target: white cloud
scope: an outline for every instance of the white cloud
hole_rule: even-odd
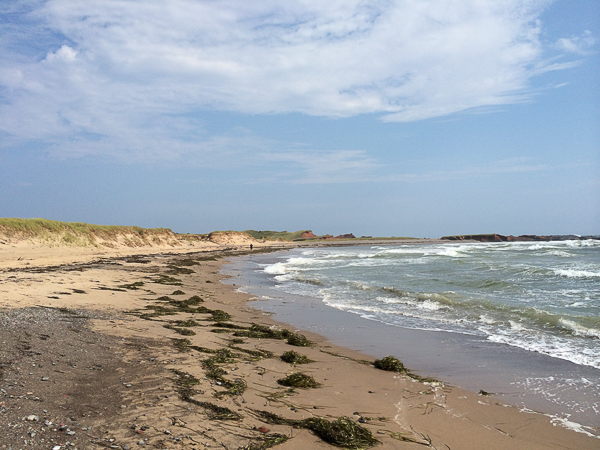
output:
[[[293,169],[293,173],[279,172],[277,176],[272,178],[282,181],[300,184],[321,184],[378,181],[375,171],[384,166],[375,159],[369,156],[363,151],[344,150],[336,151],[326,151],[316,152],[296,149],[287,151],[274,151],[260,155],[260,162],[264,164],[272,164],[283,163]],[[299,169],[300,175],[296,175]]]
[[[179,127],[189,128],[182,117],[201,108],[257,114],[298,112],[318,116],[340,117],[379,112],[385,121],[412,121],[447,115],[473,108],[513,103],[527,97],[530,78],[549,68],[544,61],[538,17],[547,0],[402,0],[260,1],[226,0],[222,1],[168,0],[151,2],[130,0],[52,0],[29,3],[21,18],[30,39],[13,24],[7,30],[15,36],[0,43],[5,62],[0,73],[0,83],[6,90],[0,108],[0,130],[18,137],[52,143],[56,152],[64,156],[129,152],[132,158],[148,152],[158,158],[193,152],[195,132],[178,133]],[[568,38],[556,45],[570,51],[581,42]],[[42,47],[48,46],[42,54],[28,52],[28,46]]]
[[[557,40],[556,47],[560,50],[578,54],[583,55],[587,54],[590,50],[596,43],[596,40],[590,31],[586,30],[581,36],[575,36],[568,38],[561,38]]]

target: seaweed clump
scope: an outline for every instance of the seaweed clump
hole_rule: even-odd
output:
[[[223,376],[228,373],[226,370],[218,366],[217,364],[231,363],[239,356],[227,349],[221,349],[214,351],[214,354],[203,362],[203,367],[206,371],[206,377],[225,389],[225,391],[215,393],[215,397],[221,397],[225,395],[237,396],[242,394],[247,389],[247,384],[243,379],[238,378],[233,381],[228,380]]]
[[[174,266],[175,265],[172,265],[168,268],[171,269],[167,271],[166,274],[173,275],[185,275],[194,273],[194,270],[186,268]]]
[[[181,335],[188,336],[192,336],[197,334],[192,330],[188,328],[181,328],[170,324],[166,324],[162,326],[165,328],[170,329]]]
[[[182,338],[184,339],[172,339],[173,344],[179,351],[183,353],[191,351],[192,347],[191,342],[189,339]]]
[[[373,366],[381,370],[390,371],[400,373],[407,373],[407,369],[396,357],[392,356],[386,356],[386,357],[374,361]]]
[[[253,323],[249,328],[241,329],[233,333],[233,336],[239,337],[258,338],[262,338],[287,340],[288,344],[296,346],[311,346],[312,344],[304,335],[295,333],[285,329],[277,329],[266,326]]]
[[[308,347],[312,345],[312,344],[304,335],[300,334],[292,333],[287,339],[287,343],[290,345],[301,347]]]
[[[267,449],[283,443],[290,439],[283,434],[273,433],[261,438],[259,442],[252,442],[244,446],[239,448],[239,450],[265,450]]]
[[[301,373],[294,373],[284,378],[277,380],[277,383],[283,386],[292,387],[302,388],[306,389],[319,387],[320,385],[312,376]]]
[[[207,412],[208,418],[212,420],[236,420],[234,421],[242,420],[242,416],[236,412],[233,411],[228,408],[219,406],[209,402],[191,401],[195,404],[204,408]]]
[[[158,284],[171,285],[181,286],[183,284],[182,281],[176,278],[167,275],[161,274],[157,278],[150,280],[153,282]]]
[[[139,287],[144,286],[145,283],[141,281],[140,281],[132,283],[120,285],[119,288],[133,290],[138,290]]]
[[[301,420],[286,419],[281,416],[265,411],[258,411],[254,411],[263,422],[273,424],[293,426],[299,428],[309,429],[325,442],[340,447],[352,449],[361,449],[370,447],[380,443],[372,434],[370,430],[358,424],[348,417],[339,417],[332,421],[319,417],[314,417]]]
[[[241,420],[243,416],[225,407],[222,407],[209,402],[202,402],[194,399],[193,395],[195,392],[192,387],[201,383],[198,379],[187,373],[174,369],[170,370],[177,375],[174,383],[181,400],[197,405],[205,409],[210,420]]]
[[[175,325],[179,327],[196,327],[201,325],[193,319],[188,319],[190,320],[178,320],[171,322]]]
[[[224,311],[220,310],[212,310],[210,314],[212,315],[212,319],[218,322],[225,322],[231,320],[231,315]]]
[[[313,362],[306,356],[297,352],[293,351],[288,351],[283,353],[281,357],[280,357],[282,361],[292,364],[305,364]]]

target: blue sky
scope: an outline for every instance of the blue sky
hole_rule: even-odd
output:
[[[0,217],[42,217],[56,220],[171,228],[177,232],[199,233],[227,229],[312,230],[316,233],[429,237],[465,233],[540,234],[600,234],[600,3],[596,0],[444,0],[316,1],[168,0],[151,2],[132,0],[4,0],[0,6]]]

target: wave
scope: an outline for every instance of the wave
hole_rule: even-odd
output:
[[[266,266],[263,270],[265,273],[273,275],[282,275],[287,273],[288,269],[288,267],[286,263],[279,262],[277,263]]]
[[[600,338],[600,317],[559,313],[552,312],[538,307],[517,306],[494,302],[488,299],[469,298],[451,291],[441,293],[413,292],[390,287],[377,287],[361,283],[351,282],[347,284],[366,291],[376,291],[386,295],[380,295],[371,300],[363,299],[357,300],[373,307],[378,303],[388,305],[388,307],[377,312],[395,314],[390,307],[394,305],[412,308],[421,311],[445,311],[445,319],[451,320],[460,319],[470,322],[474,325],[482,322],[482,316],[490,323],[504,324],[513,328],[521,325],[549,332],[553,330],[555,334],[570,334],[574,336],[588,338]],[[428,320],[439,321],[440,316],[428,317]],[[346,290],[336,294],[340,297],[344,297]],[[409,310],[403,308],[400,312],[408,314]],[[347,304],[340,300],[339,305]]]
[[[562,241],[558,242],[539,242],[456,244],[359,248],[313,249],[295,253],[291,258],[264,267],[262,271],[279,281],[277,288],[289,293],[318,297],[330,306],[359,314],[369,319],[411,328],[446,331],[484,336],[491,340],[587,365],[600,365],[600,351],[597,344],[600,339],[600,287],[593,284],[600,276],[600,266],[597,258],[600,242]],[[577,263],[566,264],[565,258],[576,258]]]
[[[576,336],[579,336],[593,338],[600,338],[600,329],[587,327],[580,324],[572,320],[562,318],[558,320],[558,325],[562,327],[570,333]]]
[[[559,276],[570,278],[595,278],[600,277],[600,272],[595,272],[583,270],[569,269],[554,269],[554,273]]]

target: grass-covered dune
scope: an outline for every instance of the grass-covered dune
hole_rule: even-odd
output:
[[[10,241],[33,241],[49,245],[90,246],[105,246],[109,247],[117,243],[133,247],[138,246],[163,244],[172,245],[186,235],[177,235],[169,229],[163,228],[149,229],[133,226],[96,225],[78,222],[63,222],[37,218],[30,219],[10,218],[0,218],[0,239]]]
[[[256,239],[263,240],[277,240],[292,241],[299,240],[303,239],[303,235],[312,234],[312,230],[302,230],[293,232],[281,231],[266,231],[246,230],[243,232],[249,235]]]

